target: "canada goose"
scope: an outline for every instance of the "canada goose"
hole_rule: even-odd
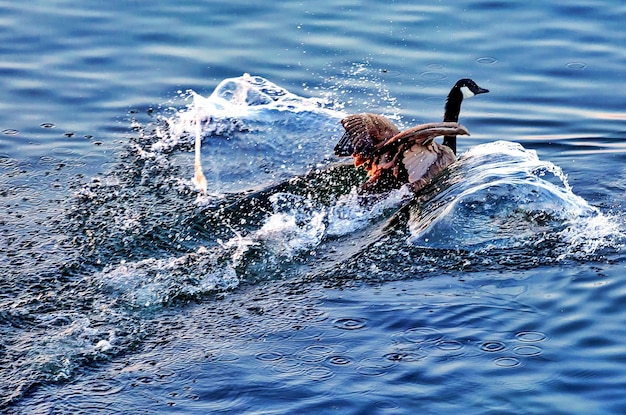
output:
[[[460,79],[452,88],[449,93],[446,101],[443,122],[458,122],[462,102],[464,98],[470,98],[479,94],[488,93],[489,90],[480,87],[471,79]],[[454,154],[456,154],[456,136],[445,136],[444,139],[443,144],[451,148]]]
[[[490,92],[469,79],[461,79],[454,85],[449,94],[445,105],[444,122],[419,125],[402,132],[388,119],[382,116],[368,113],[351,115],[341,120],[345,133],[333,150],[337,156],[352,156],[356,167],[363,166],[368,174],[368,181],[362,185],[361,191],[375,193],[399,187],[406,183],[410,184],[413,191],[417,192],[430,182],[437,175],[456,160],[456,135],[469,135],[468,130],[457,123],[462,100],[475,95]],[[433,138],[444,135],[443,145],[436,143]]]

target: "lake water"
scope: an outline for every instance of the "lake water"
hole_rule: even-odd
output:
[[[36,0],[28,2],[0,1],[0,199],[0,409],[9,414],[231,413],[236,414],[398,414],[485,413],[617,414],[626,412],[626,289],[625,273],[626,115],[625,107],[626,7],[621,1],[572,1],[562,4],[480,1],[416,5],[402,2],[342,1],[260,3],[196,1],[132,1],[84,2]],[[473,135],[459,139],[459,161],[417,197],[402,189],[377,198],[360,198],[354,190],[364,176],[331,152],[342,132],[339,120],[349,113],[372,112],[386,115],[403,127],[441,119],[446,95],[456,80],[468,76],[491,92],[464,103],[460,119]],[[192,185],[195,137],[202,138],[202,160],[209,190],[203,195]]]

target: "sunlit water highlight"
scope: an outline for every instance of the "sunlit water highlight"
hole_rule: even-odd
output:
[[[0,221],[0,410],[12,413],[405,413],[586,413],[621,413],[625,405],[623,239],[626,180],[622,96],[617,93],[626,59],[622,26],[625,9],[620,2],[556,4],[501,4],[467,1],[452,5],[309,3],[184,2],[173,4],[122,2],[83,5],[44,1],[0,2],[3,94],[0,104],[0,194],[3,212]],[[471,76],[493,92],[464,105],[461,120],[473,134],[460,142],[460,160],[417,198],[405,189],[365,199],[354,192],[364,175],[331,155],[341,131],[339,118],[359,110],[384,114],[403,127],[440,119],[445,94],[455,79]],[[195,137],[202,139],[202,163],[209,184],[205,195],[192,183]]]
[[[468,271],[489,270],[504,264],[522,269],[556,261],[592,259],[597,251],[621,243],[622,236],[616,223],[574,193],[561,169],[518,144],[502,141],[476,146],[461,155],[455,165],[416,198],[406,187],[383,195],[363,196],[355,192],[364,176],[348,164],[338,164],[325,152],[331,148],[341,111],[327,101],[301,98],[260,77],[247,75],[223,81],[208,99],[189,91],[192,103],[186,108],[161,118],[155,125],[137,126],[142,135],[131,143],[115,170],[77,189],[76,199],[69,207],[70,226],[73,236],[70,242],[80,261],[67,270],[73,274],[89,274],[80,282],[94,299],[84,303],[87,312],[52,313],[43,324],[46,341],[31,351],[37,355],[31,376],[58,380],[71,379],[83,363],[122,353],[153,330],[142,329],[141,317],[145,312],[265,282],[306,280],[330,283],[358,279],[393,281],[399,277],[394,267],[403,266],[404,275],[438,275],[460,267]],[[463,343],[426,326],[402,333],[392,351],[376,359],[365,358],[356,367],[357,374],[382,377],[400,362],[420,362],[432,351],[462,355]],[[190,179],[192,159],[191,143],[195,139],[199,122],[209,192],[199,193]],[[256,359],[281,362],[276,371],[295,371],[315,381],[334,377],[328,367],[302,367],[264,351]],[[542,352],[535,344],[515,346],[511,355],[498,356],[494,365],[511,369]],[[332,323],[339,330],[361,330],[369,324],[365,319],[340,317]],[[508,348],[501,342],[486,341],[479,347],[491,354]],[[348,356],[328,357],[330,364],[341,366],[352,361]],[[520,332],[517,340],[534,339]]]

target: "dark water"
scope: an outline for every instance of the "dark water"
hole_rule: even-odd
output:
[[[0,408],[6,413],[453,413],[624,413],[626,409],[626,286],[624,279],[625,120],[623,84],[626,6],[618,2],[570,2],[566,5],[468,1],[420,6],[390,2],[288,2],[269,4],[190,2],[0,2],[0,132]],[[461,77],[471,77],[492,92],[465,102],[460,120],[473,134],[459,141],[460,160],[432,186],[417,197],[402,189],[381,198],[362,199],[353,191],[363,176],[333,157],[332,149],[341,134],[339,120],[344,114],[365,111],[385,114],[404,126],[441,119],[446,91]],[[208,182],[207,195],[199,194],[192,181],[195,137],[202,138],[202,162]]]

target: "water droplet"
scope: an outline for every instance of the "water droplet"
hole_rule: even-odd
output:
[[[116,381],[112,379],[100,379],[93,381],[87,381],[87,384],[85,385],[85,389],[88,389],[91,395],[100,396],[104,396],[111,395],[115,394],[119,392],[123,389],[123,385]]]
[[[255,356],[258,360],[265,361],[277,361],[283,358],[285,356],[284,355],[278,352],[268,351],[270,352],[261,352],[256,354]]]
[[[6,129],[2,131],[3,134],[8,135],[15,135],[19,134],[19,131],[15,129]]]
[[[427,68],[431,70],[437,71],[441,71],[446,67],[442,64],[438,64],[435,63],[427,65]]]
[[[580,62],[571,62],[566,65],[567,70],[568,69],[573,70],[582,70],[586,69],[588,65],[586,63]]]
[[[520,356],[524,356],[528,357],[537,356],[541,354],[543,350],[539,347],[534,345],[525,345],[523,346],[519,346],[514,348],[514,353]]]
[[[317,367],[313,367],[305,371],[305,374],[310,378],[314,380],[326,380],[331,378],[334,376],[334,372],[331,369],[321,366]]]
[[[384,355],[383,357],[388,360],[393,361],[401,361],[404,355],[403,353],[399,353],[393,352],[395,353],[389,353]]]
[[[436,71],[427,71],[420,73],[420,77],[427,80],[432,81],[436,81],[443,80],[447,78],[447,76],[444,72]]]
[[[480,64],[490,65],[493,64],[497,63],[498,61],[495,57],[485,56],[484,57],[480,57],[476,59],[476,62]]]
[[[481,350],[485,351],[490,353],[497,352],[504,350],[507,346],[505,344],[499,341],[485,341],[487,342],[483,342],[480,346]]]
[[[347,365],[352,363],[352,361],[349,357],[336,355],[338,356],[331,356],[328,360],[330,364],[342,366],[343,365]]]
[[[50,129],[57,127],[56,126],[56,125],[52,123],[43,123],[39,125],[43,128]]]
[[[297,358],[301,361],[308,364],[319,363],[323,362],[326,358],[324,355],[314,354],[304,352],[297,354]]]
[[[428,356],[426,352],[420,351],[414,351],[410,352],[396,352],[385,354],[383,357],[387,360],[394,362],[412,362],[419,361],[424,359]]]
[[[514,357],[502,357],[494,360],[494,363],[498,366],[506,368],[511,368],[519,366],[522,362],[520,360]]]
[[[365,319],[361,318],[341,318],[333,321],[333,327],[344,330],[356,330],[361,329],[365,327],[367,323]]]
[[[232,362],[239,360],[239,356],[237,354],[231,353],[229,354],[221,354],[216,357],[215,361],[223,362],[227,363]]]
[[[370,376],[378,376],[386,374],[389,369],[395,365],[395,362],[389,360],[385,361],[381,361],[377,359],[370,358],[366,358],[361,360],[356,370],[360,374]]]
[[[436,346],[441,350],[448,351],[455,351],[459,350],[463,348],[463,344],[461,342],[454,340],[444,340],[439,342],[438,342]]]
[[[314,346],[310,346],[305,349],[308,353],[320,355],[326,355],[331,353],[335,350],[332,347],[323,345],[312,345]]]
[[[69,148],[59,147],[55,147],[50,150],[50,153],[56,155],[65,156],[72,155],[77,153],[76,150]]]
[[[525,332],[521,332],[516,335],[517,340],[524,342],[539,342],[545,340],[546,336],[546,335],[540,332],[528,331],[523,331]]]
[[[376,401],[374,405],[378,408],[385,410],[388,410],[397,409],[400,407],[396,402],[388,400],[383,400],[385,401]]]
[[[276,371],[281,373],[298,374],[302,374],[304,371],[302,367],[302,363],[296,359],[290,358],[286,358],[278,361],[271,367]]]
[[[425,327],[420,327],[418,328],[413,328],[406,330],[403,334],[403,338],[407,341],[413,343],[435,343],[443,338],[442,333],[437,330],[433,328]]]

